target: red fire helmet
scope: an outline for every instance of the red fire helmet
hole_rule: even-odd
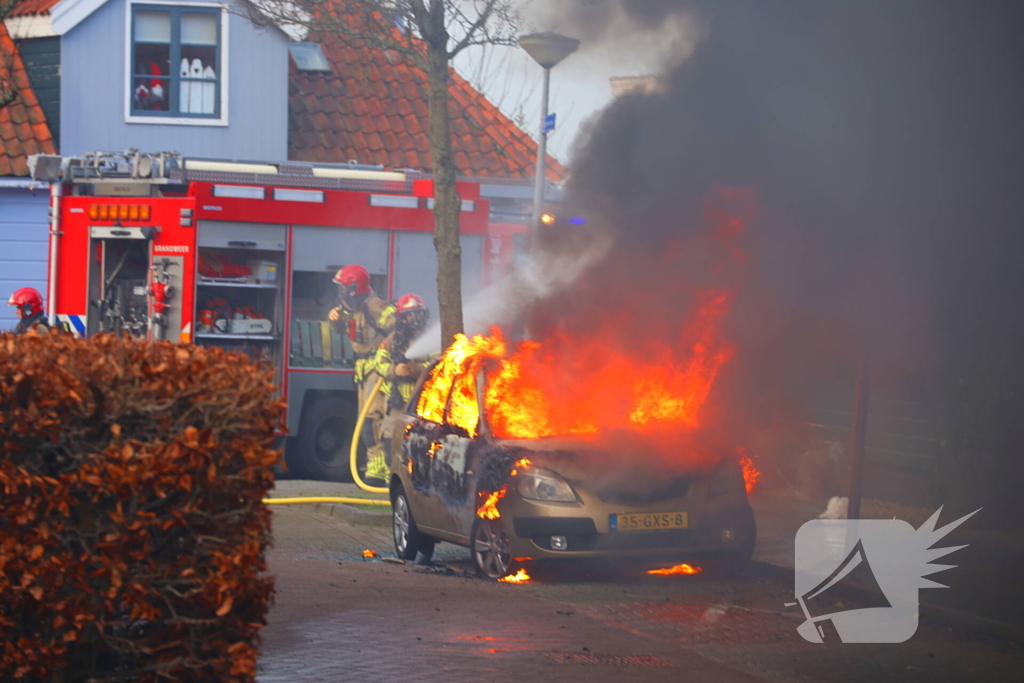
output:
[[[8,301],[8,305],[13,306],[17,306],[22,316],[26,317],[42,313],[44,309],[42,296],[38,290],[30,287],[23,287],[14,292],[10,297]]]
[[[400,314],[415,310],[426,310],[427,308],[423,300],[415,294],[408,293],[398,298],[396,305],[396,310],[398,314]]]
[[[332,281],[342,286],[353,295],[361,295],[370,291],[370,276],[368,272],[364,267],[357,265],[348,265],[338,270]]]

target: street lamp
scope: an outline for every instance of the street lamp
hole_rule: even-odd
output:
[[[519,44],[544,70],[544,76],[542,96],[542,106],[535,181],[532,220],[532,227],[538,227],[544,202],[544,178],[545,172],[548,105],[550,74],[551,69],[569,55],[578,49],[579,41],[556,33],[544,32],[519,37]]]

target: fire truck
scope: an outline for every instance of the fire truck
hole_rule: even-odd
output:
[[[37,156],[32,159],[33,177],[52,182],[47,304],[50,321],[81,337],[106,331],[152,341],[187,342],[235,350],[271,359],[277,369],[279,386],[288,406],[282,429],[289,469],[298,476],[335,481],[349,478],[348,453],[356,407],[353,383],[354,354],[348,338],[327,322],[328,312],[337,304],[333,274],[347,263],[367,267],[376,293],[391,300],[408,291],[421,295],[436,315],[436,258],[433,246],[433,182],[423,174],[350,164],[264,163],[185,158],[173,153],[147,154],[133,152],[97,153],[77,157]],[[474,293],[501,265],[510,263],[513,225],[489,226],[489,201],[481,199],[479,182],[458,182],[464,293]]]

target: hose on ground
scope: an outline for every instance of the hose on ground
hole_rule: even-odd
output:
[[[368,412],[384,381],[384,377],[379,377],[373,388],[369,394],[358,417],[351,442],[350,453],[350,467],[353,480],[362,490],[375,493],[389,493],[389,488],[385,487],[377,487],[366,484],[359,475],[357,464],[357,460],[359,437]]]
[[[351,504],[372,505],[391,506],[390,500],[383,500],[343,497],[314,496],[312,497],[274,498],[263,499],[263,504],[274,505],[309,504],[318,503],[336,503]]]

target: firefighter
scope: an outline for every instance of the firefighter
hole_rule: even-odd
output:
[[[8,305],[17,307],[17,314],[19,318],[19,322],[15,329],[16,333],[21,334],[30,330],[45,332],[49,330],[49,325],[44,311],[42,294],[37,290],[30,287],[23,287],[14,292],[8,300]]]
[[[411,397],[417,382],[425,370],[425,365],[406,359],[405,353],[412,342],[423,333],[429,319],[429,310],[420,297],[414,294],[405,294],[396,301],[396,321],[394,329],[381,344],[374,357],[374,371],[385,379],[380,390],[385,399],[385,412],[374,426],[375,445],[368,452],[368,475],[373,467],[374,472],[383,471],[379,479],[387,480],[387,465],[384,445],[392,435],[394,422]]]
[[[370,275],[364,267],[357,265],[348,265],[339,270],[333,279],[339,288],[339,304],[329,312],[328,318],[339,332],[348,336],[355,354],[354,379],[358,402],[358,408],[361,412],[376,382],[373,376],[374,352],[394,327],[395,306],[378,297],[370,285]],[[366,424],[370,426],[383,419],[385,407],[383,395],[379,392],[367,414]],[[377,470],[368,467],[366,476],[374,478],[384,473],[380,468],[381,463],[377,463]],[[364,438],[370,448],[376,442],[371,430],[366,430]]]

